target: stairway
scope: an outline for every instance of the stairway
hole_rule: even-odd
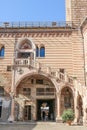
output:
[[[58,70],[54,71],[51,67],[45,64],[39,63],[41,62],[33,61],[34,60],[30,61],[30,59],[17,59],[16,57],[15,61],[15,65],[14,65],[16,69],[15,68],[16,72],[15,70],[16,82],[21,78],[21,77],[30,73],[36,73],[45,75],[51,78],[58,83],[68,83],[73,85],[73,78],[69,76],[65,73],[58,72],[60,71]]]

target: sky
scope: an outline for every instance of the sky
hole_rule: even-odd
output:
[[[0,22],[11,22],[28,21],[65,21],[65,0],[0,0]]]

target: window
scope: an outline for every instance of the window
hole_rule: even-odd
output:
[[[36,84],[43,84],[43,80],[41,79],[36,79]]]
[[[64,104],[65,108],[70,108],[71,106],[71,95],[69,89],[66,89],[64,99]]]
[[[28,52],[20,52],[22,53],[18,53],[18,58],[26,58],[30,57],[30,53]]]
[[[48,96],[49,95],[54,95],[55,93],[55,89],[53,88],[37,88],[36,91],[36,95],[38,96],[43,95],[47,96],[46,95]]]
[[[41,46],[39,50],[38,46],[36,46],[36,57],[45,57],[45,47],[43,46]]]
[[[1,85],[0,88],[0,96],[4,96],[4,89]]]
[[[36,91],[36,95],[44,95],[44,88],[37,88]]]
[[[34,79],[31,79],[31,84],[34,84]]]
[[[40,57],[45,57],[45,47],[42,46],[40,49]]]
[[[1,47],[0,52],[0,57],[4,57],[4,47],[5,46]]]
[[[27,95],[31,95],[31,89],[29,88],[23,88],[23,94],[29,96]]]
[[[11,69],[11,66],[7,66],[7,71],[11,71],[12,67]]]
[[[55,91],[55,89],[53,88],[46,88],[45,91],[46,91],[46,95],[54,95]]]
[[[0,117],[1,119],[2,109],[2,101],[0,101]]]
[[[39,57],[39,49],[40,48],[36,47],[36,57]]]
[[[64,73],[66,71],[62,68],[61,68],[58,70],[62,73]]]

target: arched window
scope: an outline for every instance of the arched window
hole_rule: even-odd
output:
[[[0,57],[4,57],[4,47],[5,46],[1,47],[0,52]]]
[[[40,57],[45,57],[45,47],[43,45],[40,49]]]
[[[39,49],[36,45],[36,57],[39,57]]]

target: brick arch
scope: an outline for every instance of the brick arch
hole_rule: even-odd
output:
[[[47,76],[49,75],[44,74],[40,73],[42,74],[39,74],[35,72],[31,73],[25,75],[18,80],[15,86],[15,88],[16,90],[18,86],[21,82],[21,81],[27,77],[34,76],[35,75],[39,75],[44,77],[50,81],[52,83],[56,90],[56,92],[59,92],[58,85],[56,81],[57,80],[55,80],[50,77]]]

